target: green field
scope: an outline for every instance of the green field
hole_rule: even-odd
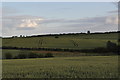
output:
[[[45,58],[17,59],[4,59],[2,60],[3,64],[2,66],[3,68],[2,77],[5,78],[117,78],[118,76],[118,55],[100,56],[106,53],[88,53],[60,51],[54,51],[26,50],[21,50],[7,49],[3,49],[2,53],[4,58],[4,54],[9,53],[13,55],[11,56],[15,56],[19,54],[19,53],[23,53],[26,54],[30,52],[38,54],[42,54],[51,53],[55,56],[51,58]],[[106,43],[109,41],[114,42],[112,43],[117,43],[118,37],[118,33],[111,33],[109,34],[87,34],[67,35],[61,35],[57,37],[59,38],[54,38],[57,36],[53,36],[35,37],[27,37],[7,38],[3,38],[2,41],[2,46],[10,47],[27,48],[52,48],[71,49],[89,49],[99,47],[106,47]]]
[[[117,43],[118,37],[118,33],[111,33],[107,34],[86,34],[70,35],[62,35],[57,37],[59,38],[55,38],[55,36],[49,36],[39,37],[23,38],[7,38],[9,39],[3,38],[2,41],[2,46],[15,47],[30,48],[54,48],[69,49],[86,49],[100,47],[106,47],[106,45],[107,41],[111,41],[112,42]]]
[[[65,57],[47,58],[29,59],[17,59],[7,60],[3,60],[3,78],[117,78],[118,76],[118,56],[82,56],[80,57]]]

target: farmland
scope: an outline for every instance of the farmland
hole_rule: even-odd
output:
[[[26,54],[31,52],[37,54],[44,54],[51,53],[55,56],[54,57],[46,58],[38,58],[14,59],[3,59],[2,62],[3,66],[2,64],[3,69],[2,76],[4,78],[118,78],[118,56],[116,55],[117,54],[108,56],[102,55],[106,53],[90,53],[66,51],[59,51],[35,50],[30,50],[12,49],[4,49],[2,50],[3,58],[6,53],[9,53],[13,55],[11,56],[15,56],[21,53],[22,53]],[[106,43],[109,41],[110,41],[117,44],[118,40],[118,33],[109,33],[105,34],[88,34],[66,35],[52,36],[32,37],[23,37],[7,38],[3,38],[2,41],[2,46],[10,47],[25,48],[51,48],[56,49],[54,48],[67,49],[79,49],[77,50],[84,49],[92,49],[98,47],[106,47]]]
[[[57,37],[59,38],[55,38],[55,36],[51,36],[35,37],[26,37],[20,38],[22,37],[14,38],[3,38],[2,41],[2,46],[16,47],[21,48],[21,47],[24,48],[54,48],[69,49],[89,49],[99,47],[106,47],[106,45],[107,41],[111,41],[115,43],[117,43],[118,37],[118,33],[111,33],[109,34],[85,34],[69,35],[61,35]]]
[[[19,59],[3,60],[3,78],[117,78],[118,76],[118,56],[82,56],[78,57],[65,57],[47,58],[29,59]]]

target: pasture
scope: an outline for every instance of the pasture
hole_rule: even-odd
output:
[[[78,57],[64,57],[46,58],[28,59],[19,59],[3,60],[3,70],[2,74],[3,78],[117,78],[118,76],[118,56],[82,56]]]
[[[104,53],[100,54],[101,53],[85,53],[77,52],[57,51],[52,51],[32,50],[17,50],[7,49],[3,49],[2,53],[4,58],[4,56],[7,52],[8,53],[12,54],[12,56],[16,56],[17,54],[22,53],[26,54],[30,52],[38,54],[42,54],[51,53],[55,56],[51,58],[44,58],[18,59],[3,59],[2,62],[3,66],[2,64],[2,77],[5,78],[117,78],[118,76],[118,57],[117,55],[107,56],[100,56],[105,54]],[[117,43],[118,37],[118,33],[111,33],[109,34],[87,34],[67,35],[62,35],[55,37],[57,36],[53,36],[33,37],[26,37],[6,38],[2,38],[2,46],[24,48],[49,48],[72,49],[92,49],[98,47],[106,47],[106,43],[109,41],[114,42],[112,43]]]
[[[26,48],[54,48],[69,49],[89,49],[99,47],[106,47],[106,45],[107,41],[111,41],[112,42],[117,43],[118,37],[118,33],[111,33],[107,34],[85,34],[69,35],[61,35],[57,37],[59,38],[54,38],[57,36],[51,36],[35,37],[24,37],[20,38],[22,37],[14,38],[3,38],[2,41],[2,46],[12,47],[16,47],[21,48],[19,47]]]

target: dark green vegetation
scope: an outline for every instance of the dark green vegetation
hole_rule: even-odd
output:
[[[5,59],[20,59],[33,58],[45,58],[54,57],[52,53],[37,53],[32,51],[22,50],[13,50],[7,49],[9,50],[3,50],[2,53],[3,53],[2,58]]]
[[[60,57],[48,58],[30,59],[19,59],[3,60],[3,78],[117,78],[118,76],[118,56],[83,56],[79,57]]]
[[[84,56],[104,56],[117,55],[114,53],[89,53],[75,52],[71,52],[57,51],[42,51],[28,50],[21,50],[7,49],[3,49],[2,52],[3,55],[2,56],[3,59],[23,59],[27,58],[25,59],[30,58],[44,58],[59,57],[69,57]]]

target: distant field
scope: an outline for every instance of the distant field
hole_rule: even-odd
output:
[[[117,78],[118,76],[118,56],[82,56],[80,57],[65,57],[47,58],[29,59],[19,59],[7,60],[3,60],[3,78]]]
[[[49,36],[39,37],[23,38],[16,38],[6,39],[2,39],[2,46],[18,47],[27,48],[55,48],[70,49],[86,49],[100,47],[106,47],[107,40],[108,41],[110,40],[112,42],[117,43],[118,37],[118,33],[111,33],[109,34],[86,34],[70,35],[62,35],[57,37],[59,38],[55,38],[55,36]]]

